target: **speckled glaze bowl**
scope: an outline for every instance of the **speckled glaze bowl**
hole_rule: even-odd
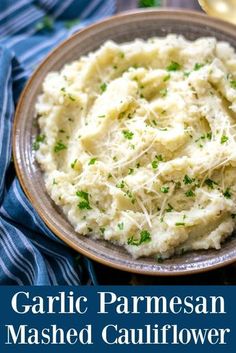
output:
[[[220,40],[227,41],[236,48],[236,27],[232,25],[216,19],[210,18],[197,12],[183,11],[153,10],[149,11],[140,11],[125,13],[105,20],[80,31],[57,47],[42,63],[34,73],[22,93],[17,109],[15,117],[13,141],[15,166],[21,184],[26,194],[39,214],[47,225],[60,239],[79,252],[92,259],[121,270],[150,275],[181,275],[213,269],[236,261],[236,238],[234,234],[222,246],[221,250],[212,250],[192,252],[158,263],[155,259],[147,258],[133,259],[124,249],[104,241],[99,241],[86,237],[78,235],[74,230],[60,210],[52,201],[48,195],[45,188],[42,174],[36,162],[34,153],[32,151],[32,142],[37,134],[37,129],[33,123],[35,100],[41,89],[41,85],[48,72],[61,69],[65,63],[70,62],[91,51],[95,50],[108,39],[120,42],[131,41],[137,38],[148,38],[154,36],[164,36],[170,33],[182,34],[189,39],[193,40],[202,36],[213,36]]]

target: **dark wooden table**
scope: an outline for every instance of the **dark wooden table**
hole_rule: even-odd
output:
[[[197,285],[219,285],[236,284],[236,263],[220,269],[204,273],[187,276],[164,277],[152,276],[135,275],[125,272],[112,269],[96,263],[95,266],[96,272],[98,276],[99,283],[104,285],[109,284],[129,284],[134,285],[138,284],[159,285],[190,285],[188,284]],[[202,11],[197,0],[164,0],[159,2],[165,7],[186,8]],[[138,7],[138,0],[117,0],[117,12],[119,12],[133,9]]]

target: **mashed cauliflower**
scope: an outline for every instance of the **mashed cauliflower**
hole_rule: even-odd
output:
[[[235,227],[236,207],[236,57],[234,49],[224,42],[218,42],[213,38],[201,38],[192,42],[181,36],[171,35],[164,38],[154,38],[144,41],[139,39],[129,43],[118,44],[108,40],[100,49],[64,66],[61,72],[50,72],[45,79],[42,92],[37,101],[36,110],[40,133],[33,146],[36,151],[36,158],[43,171],[47,190],[54,202],[61,207],[68,220],[79,234],[109,241],[122,246],[134,257],[147,256],[167,257],[194,249],[219,249],[223,241],[232,234]]]

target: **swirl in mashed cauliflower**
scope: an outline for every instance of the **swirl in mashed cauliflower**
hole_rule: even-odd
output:
[[[43,171],[47,191],[56,204],[61,207],[68,220],[79,234],[107,240],[124,247],[135,257],[154,255],[163,258],[194,249],[219,249],[223,241],[232,234],[235,227],[236,203],[236,53],[230,45],[212,38],[201,38],[195,41],[189,41],[180,36],[170,35],[164,38],[155,38],[145,41],[139,39],[129,43],[117,44],[111,41],[106,42],[100,49],[64,66],[61,71],[48,74],[43,84],[43,92],[38,98],[36,110],[40,133],[35,142],[36,158]]]

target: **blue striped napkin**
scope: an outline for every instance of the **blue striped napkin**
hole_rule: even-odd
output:
[[[101,18],[113,14],[115,10],[115,0],[17,0],[0,0],[0,7],[0,284],[11,285],[77,285],[89,280],[92,284],[95,280],[91,262],[81,257],[76,261],[76,254],[64,244],[48,229],[35,211],[23,192],[16,177],[12,159],[11,134],[14,111],[19,95],[27,79],[37,65],[50,50],[61,41],[88,24]]]

